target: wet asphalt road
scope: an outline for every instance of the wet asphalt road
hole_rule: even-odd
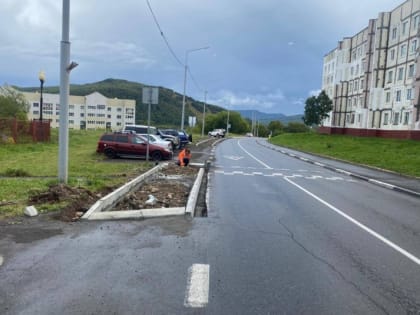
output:
[[[0,255],[5,258],[0,271],[0,314],[338,314],[415,314],[420,312],[420,265],[416,260],[420,255],[420,199],[380,187],[300,161],[257,145],[254,139],[228,139],[217,146],[208,184],[208,218],[190,218],[181,217],[141,221],[57,223],[40,220],[30,223],[2,226],[0,232]],[[191,278],[191,266],[207,266],[208,271]],[[191,296],[190,287],[194,288],[198,296]]]

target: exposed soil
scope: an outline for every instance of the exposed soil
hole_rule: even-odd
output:
[[[138,190],[131,193],[114,207],[113,210],[131,210],[157,208],[182,207],[186,205],[189,195],[191,189],[195,180],[198,171],[198,167],[180,167],[174,164],[170,164],[167,168],[165,168],[154,177],[146,181],[140,186]]]

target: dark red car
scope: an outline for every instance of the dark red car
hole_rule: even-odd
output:
[[[146,139],[134,133],[126,133],[117,132],[113,133],[106,133],[101,136],[98,142],[96,152],[103,153],[109,158],[124,157],[145,158],[147,153],[147,143]],[[149,147],[149,155],[151,159],[156,160],[172,159],[173,152],[161,146],[154,145],[150,142]]]

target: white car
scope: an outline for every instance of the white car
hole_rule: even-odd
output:
[[[150,134],[149,135],[149,140],[151,144],[158,145],[170,150],[173,151],[173,146],[171,141],[169,140],[163,139],[156,135]],[[147,134],[138,134],[142,137],[147,141]]]

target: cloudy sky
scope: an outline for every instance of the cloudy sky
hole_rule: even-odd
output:
[[[353,35],[368,25],[369,18],[376,18],[379,12],[392,10],[404,0],[258,0],[71,0],[70,25],[71,59],[80,64],[71,74],[71,83],[79,84],[96,82],[109,78],[123,79],[172,89],[182,94],[184,85],[184,65],[187,54],[189,70],[186,94],[198,100],[204,100],[204,91],[208,90],[208,102],[231,109],[254,109],[269,113],[282,113],[288,115],[303,113],[304,101],[321,86],[323,56],[336,47],[338,41],[344,37]],[[62,16],[62,0],[0,0],[0,84],[23,86],[38,86],[38,72],[43,69],[46,74],[46,86],[58,86]],[[209,46],[207,50],[189,51]]]

